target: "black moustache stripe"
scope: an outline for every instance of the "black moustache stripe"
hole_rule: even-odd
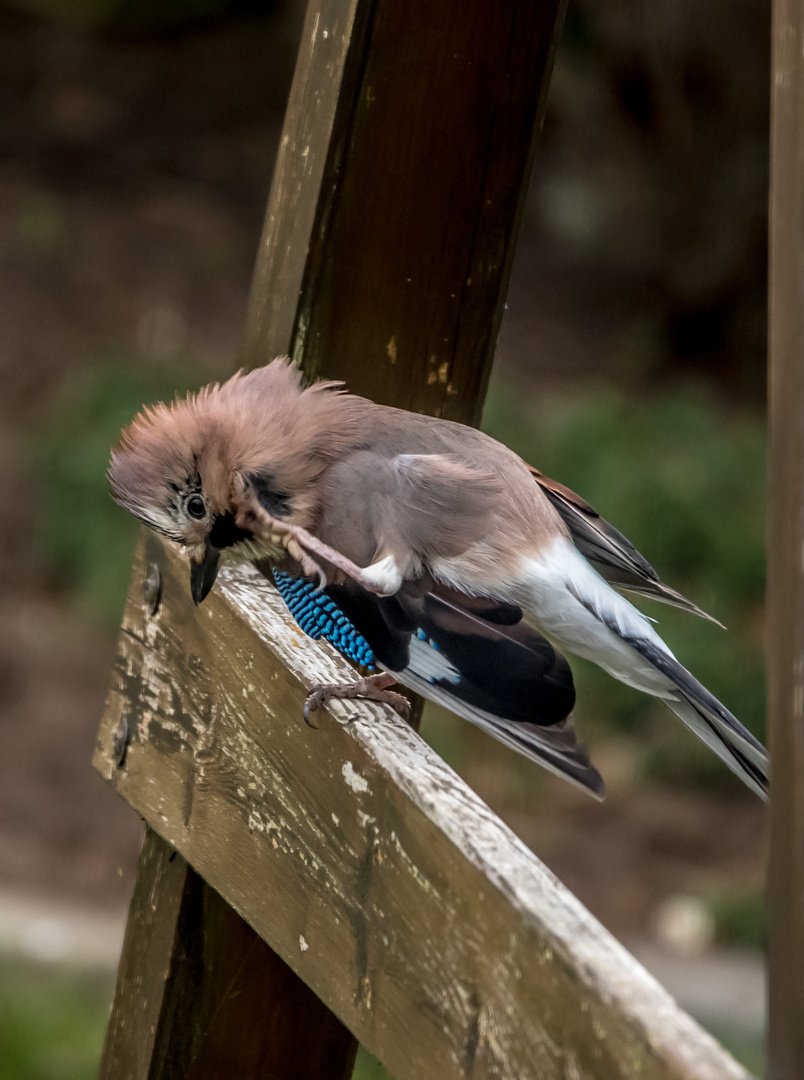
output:
[[[252,533],[237,526],[234,517],[231,513],[225,513],[216,516],[209,534],[209,540],[212,546],[219,550],[223,550],[241,541],[252,539]]]

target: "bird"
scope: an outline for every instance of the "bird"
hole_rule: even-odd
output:
[[[205,600],[223,560],[247,560],[267,570],[303,631],[327,640],[370,672],[348,684],[316,687],[306,700],[305,717],[335,696],[383,700],[403,712],[406,702],[392,687],[396,683],[452,710],[514,749],[601,799],[605,783],[577,738],[574,723],[575,686],[565,652],[593,661],[618,680],[661,700],[760,797],[768,798],[768,754],[760,742],[677,660],[652,624],[623,593],[646,596],[710,619],[699,607],[665,584],[629,540],[570,489],[546,477],[497,440],[471,426],[384,406],[347,392],[339,381],[308,382],[286,356],[169,403],[146,407],[123,432],[111,455],[108,477],[115,501],[158,533],[182,546],[190,560],[190,592],[196,605]]]

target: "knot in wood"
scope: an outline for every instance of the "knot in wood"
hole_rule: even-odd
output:
[[[143,601],[147,614],[152,617],[156,615],[160,605],[162,586],[162,579],[159,567],[155,564],[151,564],[143,581]]]

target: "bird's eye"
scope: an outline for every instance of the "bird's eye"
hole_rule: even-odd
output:
[[[206,507],[203,498],[198,495],[193,495],[188,500],[186,504],[187,513],[192,517],[196,519],[202,519],[206,513]]]

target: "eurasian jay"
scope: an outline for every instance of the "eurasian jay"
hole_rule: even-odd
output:
[[[647,619],[618,590],[638,593],[704,615],[697,607],[663,583],[631,543],[574,493],[526,465],[515,453],[482,432],[456,423],[386,407],[344,392],[336,382],[307,385],[288,359],[279,360],[173,403],[146,408],[125,431],[112,456],[108,475],[116,501],[153,529],[183,546],[190,558],[191,596],[199,604],[212,588],[221,559],[267,560],[290,611],[308,634],[326,638],[353,660],[380,671],[345,687],[320,687],[309,696],[306,713],[331,697],[363,696],[399,704],[402,696],[387,690],[395,681],[448,708],[549,769],[602,797],[603,781],[577,742],[570,714],[576,697],[570,667],[556,646],[596,662],[617,679],[662,699],[755,792],[766,798],[768,754],[754,736],[678,662]]]

